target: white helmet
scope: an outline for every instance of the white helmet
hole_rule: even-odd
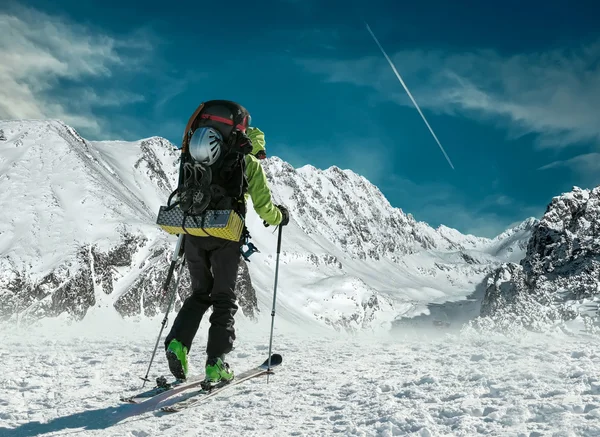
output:
[[[221,154],[221,145],[223,141],[222,135],[215,129],[211,127],[202,127],[195,130],[189,142],[189,151],[192,157],[197,162],[209,166],[215,163]]]

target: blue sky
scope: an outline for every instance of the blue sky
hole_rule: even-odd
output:
[[[600,8],[595,1],[413,2],[381,1],[359,2],[292,0],[249,2],[134,1],[29,0],[24,4],[11,0],[0,5],[0,118],[58,118],[74,126],[88,139],[138,139],[159,134],[178,144],[187,118],[201,101],[216,98],[237,100],[251,111],[255,125],[266,131],[268,152],[298,166],[310,164],[322,169],[334,165],[359,172],[379,187],[393,205],[434,226],[442,224],[482,236],[492,236],[530,216],[540,217],[551,198],[577,185],[586,188],[600,184],[600,29],[597,24]],[[409,87],[455,166],[453,171],[365,27],[367,20]]]

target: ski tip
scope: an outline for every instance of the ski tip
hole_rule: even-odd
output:
[[[272,367],[280,365],[282,362],[282,356],[279,354],[272,354],[271,357],[270,362],[270,366]],[[262,365],[261,367],[268,367],[269,365],[269,359],[267,359]]]

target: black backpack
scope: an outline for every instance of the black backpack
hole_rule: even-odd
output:
[[[208,210],[232,210],[245,217],[245,203],[243,198],[248,186],[245,174],[245,155],[252,152],[252,144],[245,135],[246,128],[249,126],[251,118],[247,110],[235,102],[224,100],[213,100],[202,103],[191,116],[185,129],[183,138],[178,187],[169,197],[168,206],[169,210],[177,204],[186,216],[197,216]],[[189,142],[195,130],[202,127],[211,127],[219,131],[223,138],[222,151],[216,162],[209,166],[195,162],[189,151]],[[180,199],[172,204],[171,202],[177,193]]]

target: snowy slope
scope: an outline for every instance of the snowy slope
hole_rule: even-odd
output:
[[[40,267],[45,270],[73,255],[69,250],[73,243],[94,242],[110,246],[116,227],[141,228],[146,232],[154,230],[153,221],[158,207],[165,195],[172,191],[172,181],[175,174],[174,155],[165,141],[157,138],[140,141],[138,147],[124,147],[122,143],[108,143],[92,144],[85,141],[71,128],[59,122],[1,122],[7,141],[0,143],[0,170],[4,187],[0,199],[5,207],[2,212],[2,235],[20,236],[18,241],[2,241],[2,253],[10,253],[12,261],[23,266],[31,259],[41,255],[45,257]]]
[[[0,123],[6,139],[0,143],[0,197],[3,207],[0,213],[0,264],[3,273],[0,279],[0,309],[13,305],[21,311],[35,312],[43,308],[40,314],[55,315],[65,310],[82,317],[90,305],[100,304],[108,294],[112,294],[109,305],[119,297],[119,280],[125,288],[136,280],[126,277],[131,266],[146,262],[156,250],[166,247],[169,240],[153,224],[158,206],[171,189],[176,172],[172,144],[154,137],[133,144],[114,143],[92,144],[84,140],[71,128],[59,122],[33,121],[9,121]]]
[[[463,299],[472,294],[485,275],[506,258],[505,252],[528,238],[527,231],[510,231],[493,240],[462,234],[445,226],[435,229],[390,205],[379,189],[364,178],[350,171],[332,167],[324,171],[308,166],[296,169],[276,157],[268,160],[264,165],[276,202],[284,204],[292,211],[292,222],[285,230],[282,260],[285,265],[280,285],[291,294],[290,302],[295,316],[308,321],[315,318],[334,325],[341,325],[351,329],[389,329],[392,321],[399,317],[410,317],[428,312],[428,304]],[[257,260],[270,266],[266,271],[260,263],[252,263],[250,269],[258,290],[269,290],[271,276],[263,273],[272,271],[272,253],[256,254]],[[257,218],[250,217],[250,227],[261,248],[275,248],[275,240],[268,230],[262,229]],[[268,302],[266,294],[262,300]]]
[[[370,436],[600,436],[600,363],[598,337],[570,331],[541,335],[519,331],[508,337],[468,327],[448,330],[446,324],[400,324],[400,320],[446,322],[444,317],[477,315],[485,277],[505,261],[518,261],[533,230],[537,236],[529,247],[543,249],[544,237],[556,237],[556,252],[535,260],[535,267],[565,261],[563,248],[596,250],[596,239],[588,238],[597,221],[597,192],[576,193],[555,200],[556,210],[543,219],[542,234],[536,221],[527,221],[493,239],[466,236],[444,226],[434,229],[391,206],[377,188],[351,171],[336,169],[294,168],[274,157],[264,164],[277,202],[285,203],[293,213],[290,225],[284,228],[273,351],[283,354],[284,363],[268,383],[256,379],[215,397],[208,405],[168,417],[155,409],[176,399],[139,406],[118,404],[119,396],[137,391],[148,364],[164,308],[164,298],[155,292],[162,282],[174,240],[154,226],[155,212],[174,186],[177,156],[171,144],[157,137],[136,142],[87,142],[62,122],[0,122],[0,190],[0,309],[1,355],[7,359],[0,361],[0,437],[23,437],[43,435],[129,436],[316,436],[339,435]],[[254,254],[244,281],[256,290],[259,318],[236,317],[237,341],[228,361],[238,373],[266,359],[277,235],[251,212],[247,222],[260,253]],[[203,321],[190,354],[192,374],[201,374],[208,321]],[[159,352],[149,377],[168,374],[165,357]]]
[[[406,436],[419,437],[446,436],[600,436],[600,366],[598,336],[540,335],[522,334],[516,339],[468,331],[455,335],[421,331],[396,337],[347,336],[288,325],[277,318],[273,350],[283,355],[283,364],[269,380],[257,379],[225,391],[205,405],[172,415],[157,412],[157,408],[190,395],[185,393],[177,398],[141,406],[119,404],[119,397],[140,390],[160,320],[135,322],[92,311],[89,317],[69,328],[52,319],[35,328],[4,327],[0,353],[11,358],[0,362],[0,433],[1,437],[64,436],[79,435],[98,437],[161,436],[191,437],[204,436],[294,436],[317,437],[334,435],[372,437]],[[269,323],[252,324],[241,320],[237,347],[227,358],[237,372],[264,360],[268,341]],[[197,373],[204,359],[201,346],[191,350],[191,370]],[[154,364],[150,377],[168,373],[167,362],[161,353]],[[206,342],[206,324],[202,325],[196,342]]]
[[[154,225],[157,208],[166,201],[176,182],[176,148],[165,139],[151,138],[135,142],[87,142],[63,122],[0,121],[6,139],[0,142],[0,194],[4,207],[0,213],[0,318],[19,312],[19,317],[55,316],[65,311],[80,318],[93,306],[113,306],[121,315],[156,314],[163,310],[166,298],[160,292],[174,240]],[[287,205],[292,213],[292,223],[284,229],[280,292],[280,315],[291,321],[310,322],[352,330],[389,328],[394,319],[427,313],[429,304],[464,299],[491,270],[505,260],[510,248],[521,246],[530,234],[524,225],[493,240],[464,235],[445,227],[434,229],[391,206],[376,186],[355,173],[335,167],[322,171],[310,166],[296,169],[276,157],[264,163],[275,201]],[[259,311],[268,314],[271,303],[275,259],[276,237],[271,228],[265,229],[256,214],[249,213],[248,226],[261,253],[253,255],[248,278],[244,271],[250,303],[256,288]],[[183,276],[181,298],[188,292],[188,280]],[[254,312],[249,303],[243,314]]]
[[[486,251],[498,258],[503,259],[508,262],[513,262],[518,263],[524,258],[527,250],[527,244],[535,226],[540,222],[534,218],[530,218],[513,228],[509,229],[493,239],[486,247]]]

